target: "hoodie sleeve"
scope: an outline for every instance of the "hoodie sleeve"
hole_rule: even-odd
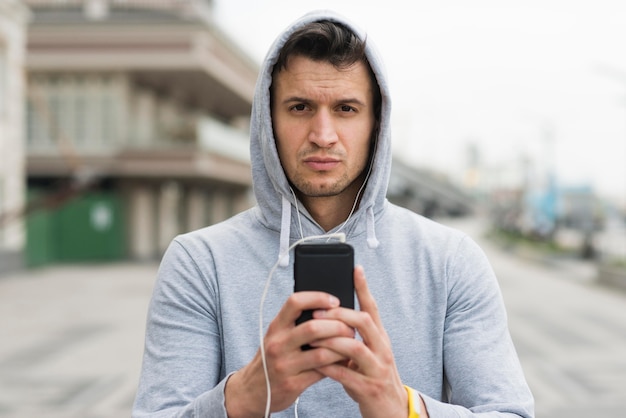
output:
[[[448,404],[423,396],[431,417],[500,417],[505,416],[534,417],[533,397],[527,385],[509,333],[505,308],[496,278],[484,253],[472,240],[466,237],[448,266],[448,303],[444,331],[443,351],[444,371],[448,392]]]
[[[191,417],[206,416],[227,418],[224,400],[224,388],[227,377],[220,379],[222,350],[217,313],[218,296],[205,275],[212,273],[202,271],[179,242],[174,240],[164,255],[158,274],[149,308],[142,371],[132,416],[136,418],[145,417]]]

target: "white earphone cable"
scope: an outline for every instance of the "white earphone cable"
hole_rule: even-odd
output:
[[[264,417],[269,418],[270,414],[271,400],[271,386],[267,364],[264,345],[263,320],[263,308],[269,289],[272,277],[281,259],[285,253],[289,253],[297,245],[307,241],[325,239],[328,243],[331,239],[335,238],[342,242],[346,241],[346,233],[340,232],[345,226],[353,214],[358,204],[360,196],[363,191],[372,171],[373,160],[369,165],[366,177],[358,191],[350,212],[347,218],[341,225],[336,232],[329,234],[319,235],[304,237],[298,205],[298,200],[292,188],[290,190],[294,198],[297,217],[300,235],[300,239],[287,248],[284,253],[279,255],[278,260],[274,265],[270,271],[264,288],[260,304],[259,323],[259,342],[267,392],[266,405]],[[299,396],[295,402],[295,417],[298,418],[297,406],[299,401]]]
[[[264,417],[269,418],[271,402],[271,387],[264,346],[263,317],[263,308],[269,289],[272,277],[279,264],[279,261],[284,254],[280,254],[277,261],[271,269],[266,282],[261,299],[259,317],[259,337],[260,349],[265,379],[267,393],[265,413]],[[300,239],[291,245],[284,253],[288,253],[299,244],[307,241],[327,239],[329,240],[335,238],[341,242],[345,242],[346,238],[344,233],[332,233],[334,234],[309,236]]]

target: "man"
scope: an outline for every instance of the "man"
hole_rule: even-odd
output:
[[[468,237],[385,201],[391,161],[389,122],[390,104],[386,82],[379,59],[363,34],[338,15],[310,13],[286,30],[272,47],[260,72],[252,111],[251,156],[257,206],[225,222],[175,238],[164,257],[150,307],[142,375],[133,416],[260,417],[270,409],[272,417],[309,416],[334,417],[394,417],[533,416],[533,402],[508,333],[506,316],[496,279],[482,252]],[[355,251],[354,281],[359,308],[355,310],[340,308],[335,298],[321,292],[293,292],[293,260],[288,251],[301,238],[343,232]],[[295,321],[303,310],[314,310],[314,320],[296,326]],[[303,344],[310,344],[314,349],[301,351]],[[259,331],[259,315],[266,319]],[[258,332],[264,333],[262,351]]]

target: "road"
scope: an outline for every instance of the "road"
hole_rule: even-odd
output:
[[[31,271],[24,274],[0,278],[0,417],[13,418],[110,418],[129,417],[138,379],[143,345],[145,318],[149,298],[157,268],[156,264],[117,264],[113,265],[88,265],[60,266]]]
[[[528,382],[536,399],[536,416],[540,418],[561,418],[579,416],[618,418],[626,417],[626,293],[603,287],[595,283],[595,269],[590,262],[567,260],[542,260],[534,255],[510,254],[483,239],[480,225],[454,221],[447,223],[466,231],[479,242],[487,254],[498,277],[507,308],[510,329]]]
[[[143,341],[145,316],[157,264],[104,264],[49,267],[0,278],[0,418],[113,418],[129,416],[139,373]],[[540,262],[502,251],[480,237],[480,224],[457,223],[453,225],[464,229],[481,243],[498,274],[509,315],[510,328],[527,378],[536,399],[537,418],[588,416],[607,418],[623,417],[626,408],[626,294],[601,287],[593,283],[594,269],[590,264],[582,262]]]

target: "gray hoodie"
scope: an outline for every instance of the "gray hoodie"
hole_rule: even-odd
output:
[[[325,234],[291,191],[279,161],[272,130],[269,96],[272,69],[280,48],[292,32],[307,22],[323,19],[340,20],[363,38],[366,34],[342,17],[327,11],[308,14],[285,30],[272,45],[261,69],[254,98],[251,125],[251,158],[256,206],[224,222],[174,238],[162,260],[148,314],[143,366],[133,417],[227,417],[224,405],[224,387],[228,376],[250,362],[259,347],[259,322],[262,294],[273,266],[278,265],[269,282],[267,298],[262,308],[263,332],[293,290],[293,259],[287,249],[302,236]],[[382,93],[381,124],[372,169],[359,206],[342,228],[355,251],[355,263],[362,265],[393,347],[395,359],[403,383],[420,391],[432,418],[453,417],[533,416],[533,401],[508,332],[506,315],[496,278],[482,251],[465,235],[389,203],[385,198],[391,168],[390,99],[383,66],[368,38],[367,55]],[[359,408],[338,383],[326,378],[303,391],[297,408],[299,417],[359,417]],[[293,406],[271,417],[294,417]]]

